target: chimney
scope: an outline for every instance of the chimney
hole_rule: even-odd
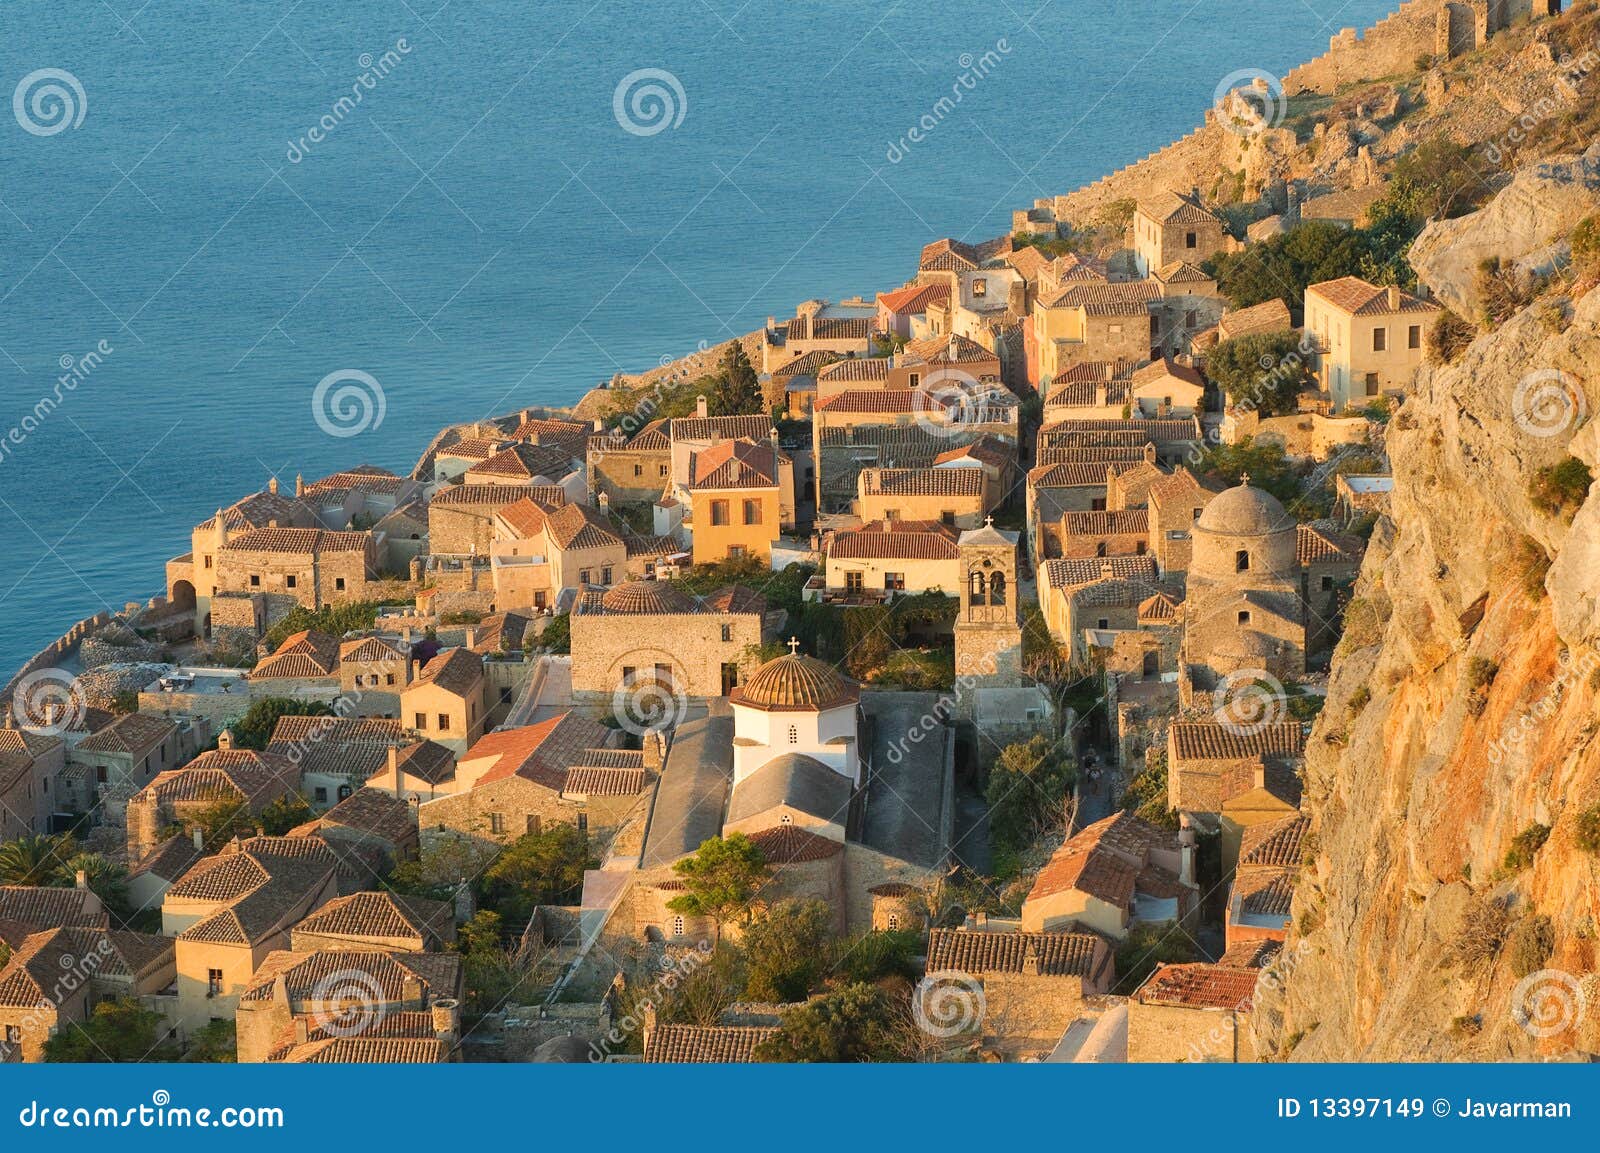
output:
[[[403,1006],[421,1008],[424,1003],[424,992],[421,980],[414,975],[409,974],[403,978],[401,988],[401,1001]]]
[[[699,394],[696,399],[696,414],[698,418],[705,419],[708,415],[708,410],[707,397],[703,394]]]
[[[234,737],[230,729],[225,729],[218,735],[218,751],[232,751],[234,748]]]
[[[455,999],[443,998],[434,1001],[431,1006],[433,1028],[437,1039],[453,1046],[458,1041],[460,1020],[459,1003]]]
[[[400,764],[398,747],[391,745],[388,750],[387,757],[387,764],[391,776],[396,797],[403,797],[403,776]]]
[[[192,832],[192,836],[194,847],[197,851],[203,853],[205,848],[205,836],[203,828],[196,826]]]
[[[1026,976],[1040,976],[1040,961],[1035,947],[1031,942],[1027,948],[1022,964],[1022,973]]]
[[[1146,444],[1144,450],[1144,458],[1147,463],[1155,464],[1157,460],[1157,451],[1153,442]]]
[[[75,871],[75,888],[81,891],[85,891],[89,888],[88,883],[87,874],[84,869],[79,869]]]
[[[650,729],[644,734],[642,742],[643,756],[643,766],[649,770],[660,771],[664,763],[665,751],[665,737],[663,731],[659,729]]]
[[[297,473],[296,478],[296,498],[303,497],[305,489],[305,483],[302,474]]]
[[[768,330],[775,330],[777,326],[775,316],[769,315],[766,322],[766,326]]]
[[[1391,312],[1395,312],[1399,311],[1401,304],[1401,291],[1398,286],[1390,285],[1387,289],[1387,299],[1388,307]]]
[[[285,972],[280,971],[275,977],[273,983],[273,1004],[287,1008],[289,1004],[289,999]]]
[[[214,529],[215,544],[220,549],[228,543],[228,531],[223,511],[219,508],[215,514]]]
[[[1201,195],[1199,186],[1196,184],[1191,187],[1190,197],[1197,206],[1201,203]]]
[[[278,496],[279,488],[278,478],[274,475],[269,478],[268,491],[271,495]]]
[[[307,1019],[303,1016],[294,1016],[294,1038],[296,1044],[305,1044],[308,1040],[308,1026]]]
[[[952,332],[949,339],[947,347],[949,360],[953,362],[958,360],[959,352],[958,337]]]
[[[609,494],[603,491],[598,494],[598,504],[603,509],[609,507]]]
[[[476,645],[478,630],[476,626],[468,625],[465,629],[464,645],[469,651],[474,649]]]
[[[603,418],[596,417],[593,421],[593,431],[597,433],[605,433],[605,426]]]
[[[641,1043],[644,1051],[648,1052],[651,1039],[657,1028],[657,1012],[654,1002],[646,998],[640,1016]]]
[[[1182,884],[1193,886],[1195,881],[1196,834],[1189,813],[1180,811],[1180,829],[1179,833],[1180,855],[1180,870],[1179,879]]]
[[[463,881],[458,884],[454,899],[454,916],[457,924],[462,925],[471,920],[475,913],[475,900],[471,887]]]
[[[1113,579],[1115,574],[1114,566],[1111,565],[1109,559],[1103,561],[1101,568],[1101,578],[1106,580]]]
[[[13,704],[7,700],[4,710],[4,728],[10,730],[16,728]]]

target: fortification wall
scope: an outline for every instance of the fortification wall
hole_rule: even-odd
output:
[[[76,623],[60,637],[42,649],[21,666],[7,683],[0,695],[0,702],[9,702],[23,679],[43,669],[58,667],[73,657],[83,641],[111,620],[111,614],[105,610]]]

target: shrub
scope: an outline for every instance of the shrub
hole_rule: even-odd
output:
[[[1449,310],[1444,310],[1428,329],[1427,350],[1430,360],[1436,363],[1451,364],[1464,352],[1476,336],[1476,331],[1471,324]]]
[[[1498,672],[1498,665],[1489,659],[1481,657],[1474,657],[1468,662],[1467,671],[1468,709],[1471,715],[1478,716],[1485,712],[1490,688]]]
[[[1578,816],[1575,823],[1574,841],[1578,848],[1591,854],[1600,854],[1600,804],[1595,804],[1582,811]]]
[[[1145,923],[1135,926],[1117,949],[1115,957],[1115,970],[1118,980],[1113,992],[1132,993],[1145,981],[1158,965],[1187,963],[1197,959],[1195,945],[1186,932],[1170,924]]]
[[[1368,686],[1362,685],[1351,696],[1348,707],[1349,713],[1354,716],[1362,712],[1371,699],[1371,694]]]
[[[1554,948],[1555,938],[1553,923],[1549,917],[1542,914],[1530,914],[1519,919],[1512,928],[1506,942],[1508,961],[1514,975],[1520,979],[1544,968]]]
[[[1557,464],[1540,468],[1535,474],[1529,486],[1529,500],[1535,507],[1549,515],[1564,515],[1574,511],[1583,504],[1593,480],[1591,472],[1581,460],[1569,455]]]
[[[1532,288],[1518,276],[1515,267],[1506,265],[1497,257],[1489,257],[1480,262],[1475,279],[1475,285],[1480,301],[1482,323],[1488,326],[1499,326],[1532,301]]]
[[[1535,856],[1549,838],[1550,827],[1534,822],[1515,836],[1503,859],[1503,867],[1510,872],[1519,872],[1528,868],[1533,864]]]
[[[1463,968],[1472,968],[1491,963],[1499,953],[1509,928],[1509,919],[1503,907],[1495,903],[1475,898],[1464,911],[1461,926],[1447,950],[1447,960]]]
[[[1474,1036],[1481,1032],[1482,1026],[1482,1020],[1481,1015],[1462,1015],[1454,1018],[1451,1025],[1452,1032],[1459,1036]]]
[[[1536,602],[1542,600],[1545,594],[1545,580],[1552,563],[1541,544],[1531,537],[1523,536],[1518,542],[1514,551],[1514,564],[1519,586],[1528,599]]]
[[[1545,299],[1538,304],[1536,314],[1541,324],[1548,332],[1558,335],[1566,331],[1571,322],[1564,302],[1557,299]]]
[[[1584,280],[1600,280],[1600,214],[1592,214],[1585,218],[1575,227],[1571,237],[1571,247],[1573,268],[1578,277]]]

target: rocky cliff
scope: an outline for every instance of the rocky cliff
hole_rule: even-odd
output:
[[[1307,796],[1314,827],[1286,954],[1287,982],[1259,995],[1255,1028],[1268,1053],[1294,1060],[1439,1060],[1524,1059],[1600,1052],[1600,941],[1600,503],[1600,492],[1569,483],[1565,502],[1552,500],[1540,474],[1571,456],[1600,472],[1600,292],[1558,283],[1493,331],[1482,334],[1451,364],[1428,367],[1388,427],[1387,444],[1396,480],[1391,513],[1374,534],[1332,671],[1329,698],[1308,750]],[[1574,195],[1600,210],[1600,145],[1586,156],[1557,158],[1527,169],[1479,213],[1425,231],[1413,253],[1422,278],[1447,299],[1470,300],[1475,266],[1451,254],[1491,250],[1507,262],[1546,263],[1570,225]]]

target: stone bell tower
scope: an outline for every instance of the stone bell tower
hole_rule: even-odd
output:
[[[954,628],[958,687],[994,688],[1017,687],[1022,684],[1022,633],[1019,623],[1017,553],[1019,534],[994,528],[990,517],[983,528],[964,531],[958,541],[961,581],[959,614]]]

